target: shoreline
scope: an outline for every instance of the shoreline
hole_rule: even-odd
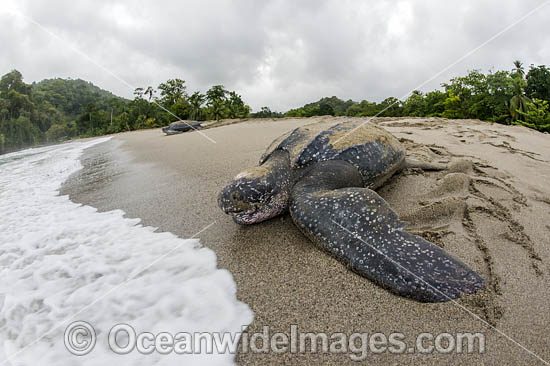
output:
[[[140,131],[156,131],[161,129],[161,127],[156,127],[152,128],[148,128],[129,131],[124,131],[95,136],[85,137],[76,137],[61,141],[49,142],[33,145],[31,145],[13,150],[0,152],[0,156],[28,149],[46,147],[55,145],[59,145],[67,143],[83,141],[87,141],[91,139],[104,138],[102,137],[118,136],[129,133],[132,133]],[[200,130],[205,130],[232,124],[240,123],[250,121],[260,121],[275,120],[287,118],[291,118],[292,117],[270,118],[251,118],[213,120],[197,121],[192,122],[198,122],[205,123],[204,127]]]
[[[215,198],[219,189],[242,169],[257,164],[258,158],[273,139],[292,128],[319,120],[312,119],[278,119],[273,122],[253,120],[209,129],[208,135],[218,143],[211,144],[198,134],[188,133],[166,137],[157,130],[141,130],[115,135],[109,141],[86,150],[81,160],[84,168],[65,183],[60,194],[68,194],[73,202],[88,204],[102,211],[121,209],[131,218],[139,217],[144,224],[187,238],[212,222],[217,223],[199,236],[203,245],[217,253],[218,267],[229,270],[237,284],[237,297],[253,309],[255,319],[247,331],[260,333],[265,324],[274,332],[287,330],[293,323],[303,332],[385,333],[403,332],[409,340],[420,332],[483,332],[486,337],[487,351],[481,354],[370,354],[367,360],[381,364],[499,363],[504,364],[532,363],[533,358],[452,303],[422,304],[393,295],[349,271],[339,262],[314,247],[296,228],[287,214],[260,224],[246,227],[238,226],[218,209]],[[550,196],[544,181],[526,178],[535,171],[544,176],[550,172],[539,160],[550,160],[550,148],[540,147],[542,139],[550,140],[549,135],[533,136],[527,129],[470,121],[417,118],[377,119],[380,125],[404,140],[408,150],[420,157],[457,161],[465,158],[458,155],[472,155],[478,165],[455,173],[469,176],[472,182],[487,180],[506,183],[499,188],[476,186],[484,195],[501,201],[501,212],[466,191],[454,190],[459,180],[438,173],[412,174],[408,172],[395,177],[379,191],[401,217],[410,222],[410,230],[442,235],[439,239],[444,248],[492,281],[497,279],[502,294],[490,293],[485,297],[462,299],[459,303],[496,326],[545,359],[550,357],[544,338],[550,325],[550,295],[544,292],[544,276],[549,276],[550,245],[546,242],[547,228],[537,228],[533,218],[543,216],[548,207],[532,201],[531,196]],[[323,363],[354,364],[346,354],[247,354],[237,354],[236,361],[240,364],[289,363],[297,359],[302,365]],[[521,225],[531,241],[522,247],[505,238],[505,228],[497,227],[491,218],[472,213],[475,229],[468,228],[458,216],[465,206],[458,201],[492,210]],[[492,272],[481,252],[469,239],[478,234],[491,256]],[[422,200],[431,202],[430,207],[443,209],[434,216],[419,204]],[[529,258],[526,246],[542,258],[540,263]],[[521,195],[531,206],[513,206]],[[544,275],[538,276],[531,268],[537,266]]]
[[[170,233],[156,233],[154,228],[139,225],[139,220],[125,218],[122,210],[99,212],[93,207],[75,203],[66,195],[58,195],[62,184],[83,167],[79,161],[83,151],[109,142],[110,137],[21,151],[1,160],[0,200],[5,216],[0,223],[2,242],[0,252],[3,274],[0,320],[0,355],[3,364],[34,364],[39,359],[44,364],[75,364],[74,354],[89,356],[78,361],[84,364],[104,364],[135,365],[145,361],[138,351],[121,359],[119,343],[104,335],[119,323],[132,323],[132,331],[146,329],[154,333],[193,329],[235,333],[254,318],[248,306],[236,300],[236,285],[228,271],[217,269],[215,254],[210,250],[200,247],[199,239],[182,239]],[[163,362],[169,364],[181,363],[197,365],[204,363],[232,364],[233,355],[214,350],[208,354],[172,355],[163,357]],[[98,169],[83,176],[82,186],[92,181],[101,181],[107,159],[95,157]],[[150,356],[147,362],[158,363],[159,354]],[[135,345],[128,343],[131,352]]]

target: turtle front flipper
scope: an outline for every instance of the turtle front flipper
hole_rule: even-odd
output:
[[[361,178],[357,170],[351,164],[341,161],[328,161],[317,164],[293,189],[290,210],[293,219],[302,232],[314,242],[346,264],[350,269],[398,295],[409,297],[422,302],[440,302],[455,299],[464,294],[471,294],[482,288],[484,283],[481,277],[465,265],[433,244],[417,236],[402,231],[405,225],[377,193],[367,188],[361,188]]]

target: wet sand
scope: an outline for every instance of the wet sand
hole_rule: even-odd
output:
[[[431,161],[450,162],[451,170],[441,172],[406,171],[393,177],[379,192],[409,225],[409,230],[441,246],[482,275],[488,284],[485,291],[454,303],[424,304],[396,296],[347,270],[341,263],[317,249],[294,226],[289,216],[285,215],[257,225],[244,227],[236,224],[216,207],[217,192],[242,169],[256,164],[261,154],[274,138],[291,129],[320,119],[255,120],[203,130],[216,144],[195,132],[166,137],[158,130],[146,130],[116,135],[108,142],[89,149],[82,158],[84,168],[66,183],[62,193],[70,195],[73,201],[88,204],[101,210],[123,209],[129,217],[140,217],[143,223],[187,238],[214,222],[213,226],[199,234],[202,244],[216,252],[219,267],[229,269],[237,283],[238,298],[250,306],[256,318],[247,331],[260,333],[266,324],[272,332],[288,332],[294,323],[300,332],[331,332],[404,333],[407,347],[414,346],[417,334],[424,332],[438,333],[481,332],[487,337],[485,354],[449,354],[369,353],[364,363],[385,365],[404,364],[416,365],[471,364],[531,365],[544,363],[486,325],[486,321],[545,360],[549,360],[550,296],[548,283],[550,256],[550,136],[520,127],[505,126],[470,120],[418,119],[379,119],[374,122],[401,138],[411,156]],[[257,354],[237,354],[237,364],[355,364],[347,354]]]

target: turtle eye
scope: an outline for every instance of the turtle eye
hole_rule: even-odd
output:
[[[233,201],[242,201],[242,195],[238,192],[234,191],[230,193],[230,199]]]

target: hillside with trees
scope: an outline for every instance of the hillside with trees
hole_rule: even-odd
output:
[[[125,99],[114,95],[110,92],[100,88],[87,81],[79,79],[65,79],[57,78],[55,79],[46,79],[32,85],[32,91],[35,102],[39,104],[46,103],[53,107],[63,114],[68,120],[74,120],[83,113],[88,104],[93,103],[103,108],[109,107],[115,102],[124,103]]]
[[[380,102],[344,100],[331,96],[284,113],[274,112],[268,107],[262,107],[260,111],[254,113],[237,92],[226,90],[223,85],[215,85],[203,93],[199,91],[188,92],[186,82],[181,79],[170,79],[155,87],[135,88],[133,100],[119,97],[84,80],[64,79],[49,79],[31,84],[24,83],[22,74],[15,69],[0,78],[0,153],[38,144],[51,143],[75,137],[86,137],[139,129],[161,127],[179,119],[204,120],[217,120],[227,118],[258,118],[307,117],[324,115],[365,117],[372,116],[395,117],[407,116],[424,117],[439,117],[457,119],[477,119],[505,124],[521,125],[544,132],[550,132],[550,69],[543,65],[537,66],[531,65],[527,73],[521,62],[516,61],[512,69],[484,73],[476,69],[463,76],[458,76],[441,85],[441,89],[428,92],[414,91],[403,101],[391,96]]]
[[[87,137],[146,128],[161,127],[179,119],[190,119],[197,120],[250,117],[251,109],[235,91],[228,91],[221,85],[213,86],[203,94],[197,90],[189,95],[184,79],[169,79],[157,87],[137,88],[134,92],[134,99],[130,100],[116,96],[86,81],[69,79],[50,79],[31,84],[24,83],[21,72],[14,70],[0,78],[0,153],[6,152],[38,144],[51,143],[75,137]],[[272,117],[274,113],[267,108],[261,112]]]

